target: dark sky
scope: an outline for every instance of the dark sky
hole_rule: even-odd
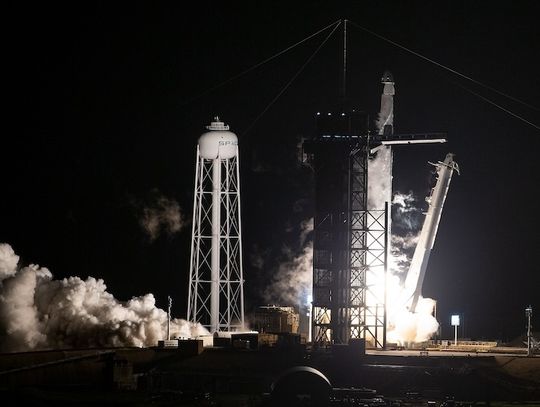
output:
[[[138,224],[141,208],[159,193],[178,201],[188,219],[191,215],[196,140],[216,113],[239,135],[241,150],[242,201],[247,307],[259,304],[259,294],[282,259],[285,245],[297,250],[299,222],[313,216],[311,173],[296,162],[298,139],[314,135],[314,113],[337,105],[341,67],[341,30],[334,35],[286,91],[254,125],[254,121],[324,39],[324,33],[254,71],[200,98],[194,97],[343,17],[514,97],[536,106],[540,85],[538,9],[534,1],[487,7],[467,1],[431,2],[311,2],[307,3],[277,2],[228,7],[208,1],[187,10],[182,4],[83,2],[74,4],[9,5],[4,11],[7,32],[4,43],[5,114],[1,153],[0,242],[10,243],[25,264],[36,263],[49,268],[57,278],[73,275],[104,278],[111,293],[122,300],[152,291],[163,308],[169,293],[175,298],[175,314],[185,315],[189,261],[190,225],[174,236],[163,235],[151,243]],[[394,189],[404,192],[412,190],[421,198],[429,192],[430,170],[427,161],[442,160],[447,152],[454,152],[463,174],[453,178],[424,285],[424,294],[438,300],[438,315],[449,337],[449,313],[463,313],[466,337],[511,339],[525,330],[524,308],[530,303],[540,316],[539,222],[538,205],[540,131],[465,91],[463,86],[540,125],[539,111],[511,101],[384,42],[349,25],[348,95],[352,104],[376,117],[382,88],[379,77],[388,68],[396,80],[395,127],[397,132],[447,131],[449,140],[446,145],[397,148],[395,152]],[[264,259],[263,271],[251,265],[253,258]]]

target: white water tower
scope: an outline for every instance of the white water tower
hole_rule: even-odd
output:
[[[244,306],[240,206],[240,190],[238,140],[236,135],[228,127],[216,117],[207,128],[208,132],[201,135],[198,141],[195,184],[188,308],[188,320],[200,323],[213,333],[220,331],[236,331],[244,329]]]

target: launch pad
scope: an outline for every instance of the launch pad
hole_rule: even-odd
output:
[[[363,405],[410,405],[411,398],[424,405],[429,401],[436,407],[449,399],[486,404],[495,401],[540,400],[540,357],[528,358],[524,355],[462,352],[385,351],[369,350],[364,354],[346,345],[337,345],[328,348],[309,351],[303,346],[283,343],[279,347],[260,346],[256,349],[229,347],[202,348],[198,346],[182,346],[174,349],[146,348],[120,348],[73,350],[4,354],[0,354],[0,393],[4,400],[34,403],[47,401],[59,406],[80,403],[87,405],[101,405],[108,403],[148,403],[152,400],[152,405],[215,405],[203,404],[212,400],[220,405],[267,406],[272,397],[273,385],[290,369],[304,367],[317,371],[327,379],[331,386],[330,397],[358,397],[370,394],[370,402]],[[309,386],[301,390],[306,393],[316,391]],[[375,404],[374,398],[383,400],[385,404]]]

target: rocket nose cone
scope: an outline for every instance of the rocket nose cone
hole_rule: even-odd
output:
[[[389,82],[394,83],[393,76],[390,71],[386,70],[383,74],[382,79],[381,77],[381,82],[384,83]]]

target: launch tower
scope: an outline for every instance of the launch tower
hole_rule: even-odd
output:
[[[385,344],[386,315],[384,293],[372,291],[375,279],[384,282],[386,269],[387,225],[387,207],[368,211],[368,162],[371,149],[377,141],[371,139],[368,130],[368,116],[361,112],[330,112],[317,115],[318,134],[312,139],[305,142],[304,147],[315,172],[315,202],[313,276],[312,336],[314,343],[348,343],[351,338],[364,338],[371,346],[382,348]]]
[[[369,127],[369,117],[366,113],[353,110],[334,111],[317,114],[317,134],[311,139],[304,142],[304,152],[315,173],[315,203],[313,273],[312,340],[316,344],[338,343],[346,344],[351,339],[364,339],[368,347],[385,349],[387,320],[386,299],[386,278],[390,228],[390,210],[391,190],[384,202],[377,207],[368,206],[368,170],[370,158],[385,148],[391,159],[391,146],[398,144],[438,143],[447,141],[441,133],[396,135],[393,131],[393,97],[395,92],[393,77],[388,71],[381,77],[384,86],[376,135],[371,133]],[[391,165],[382,176],[391,185]]]
[[[188,321],[199,322],[211,332],[241,330],[244,326],[244,304],[242,258],[238,140],[236,135],[216,116],[207,129],[209,130],[198,139],[195,182],[188,308]]]

